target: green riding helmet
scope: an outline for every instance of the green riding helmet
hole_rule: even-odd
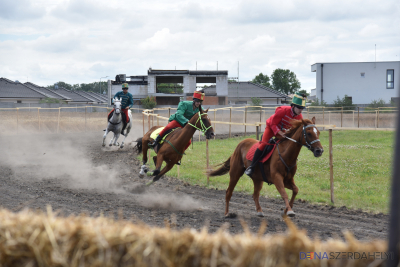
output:
[[[128,83],[123,83],[122,85],[122,89],[126,89],[124,88],[128,89]]]
[[[296,95],[296,93],[293,97],[292,101],[292,105],[293,105],[300,109],[304,109],[306,106],[306,97],[305,95],[301,96],[302,95]]]

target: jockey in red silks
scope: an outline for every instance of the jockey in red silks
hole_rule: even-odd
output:
[[[159,143],[166,132],[171,129],[179,127],[179,128],[183,128],[193,116],[201,110],[202,110],[201,104],[204,99],[205,95],[202,91],[195,91],[193,95],[193,101],[183,101],[179,103],[176,114],[170,115],[169,122],[159,134],[153,142],[148,145],[155,147]],[[185,148],[185,150],[188,148],[191,142],[189,142]]]
[[[129,121],[129,116],[128,111],[133,105],[133,96],[128,91],[128,83],[123,83],[122,86],[122,91],[118,92],[114,95],[114,98],[119,98],[121,101],[121,110],[125,115],[125,122],[121,131],[121,134],[124,135],[124,133],[123,133],[126,126]],[[114,111],[114,109],[109,113],[108,118],[109,120],[111,116],[111,115]]]
[[[306,101],[306,95],[294,95],[292,101],[291,106],[281,106],[276,108],[275,112],[266,122],[266,127],[262,139],[259,143],[254,155],[251,165],[245,170],[245,174],[251,177],[253,173],[255,165],[258,161],[263,153],[263,152],[269,141],[273,136],[279,135],[285,137],[284,131],[291,127],[290,120],[299,120],[303,119],[302,111],[305,107]],[[273,146],[272,145],[267,148],[266,155],[269,153]]]

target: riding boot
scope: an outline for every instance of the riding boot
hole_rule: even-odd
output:
[[[155,138],[154,142],[148,144],[153,147],[154,147],[161,141],[162,137],[163,136],[157,135],[156,140]]]
[[[253,173],[255,166],[256,162],[257,163],[261,156],[263,152],[264,151],[262,151],[257,148],[254,154],[252,162],[250,166],[245,170],[245,174],[251,177]]]

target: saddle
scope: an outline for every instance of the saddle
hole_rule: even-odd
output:
[[[129,123],[130,120],[128,116],[128,122],[127,122],[126,121],[126,116],[124,112],[121,112],[123,125],[122,132],[126,127],[127,123],[128,123]],[[111,111],[108,115],[108,122],[109,122],[115,111],[114,109],[113,111]]]
[[[167,131],[159,142],[154,148],[153,146],[154,151],[157,153],[159,149],[160,149],[164,142],[167,136],[173,132],[174,131],[181,128],[177,127],[177,128],[173,128]],[[151,133],[150,138],[152,138],[154,140],[156,139],[158,134],[165,128],[163,127],[157,129]]]
[[[268,143],[263,152],[258,162],[264,182],[268,183],[268,185],[269,185],[273,184],[268,180],[264,171],[263,164],[265,162],[269,159],[274,151],[277,144],[278,143],[274,140],[276,139],[271,138]],[[255,143],[249,150],[246,155],[246,159],[252,162],[254,155],[259,143]]]

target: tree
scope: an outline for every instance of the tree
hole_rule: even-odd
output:
[[[299,95],[303,94],[307,96],[307,98],[310,94],[304,89],[298,91],[295,93]]]
[[[292,94],[299,90],[301,87],[301,85],[299,81],[294,73],[287,69],[281,69],[279,68],[274,70],[272,76],[271,74],[272,82],[272,88],[275,90],[288,95],[288,94]]]
[[[254,83],[262,85],[267,87],[271,87],[270,81],[270,77],[269,79],[268,75],[264,75],[263,73],[258,74],[260,75],[255,76],[255,78],[251,81]]]
[[[258,97],[251,97],[252,106],[261,106],[262,100]],[[258,109],[260,108],[253,108],[257,110]]]

